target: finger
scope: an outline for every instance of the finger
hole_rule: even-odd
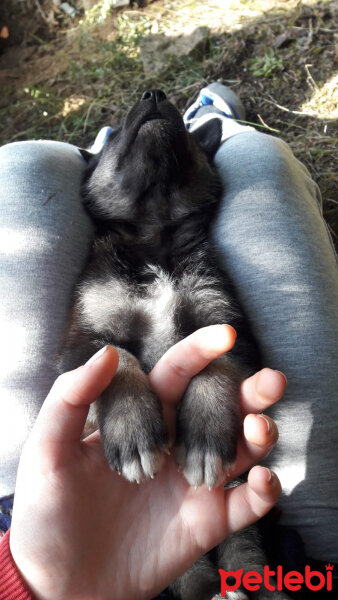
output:
[[[272,418],[264,414],[248,414],[244,420],[243,427],[244,437],[248,445],[258,448],[267,449],[265,448],[270,448],[275,445],[278,439],[278,429]]]
[[[180,400],[192,377],[198,373],[210,363],[214,359],[220,356],[231,349],[235,343],[236,333],[234,329],[228,325],[214,325],[205,328],[201,328],[172,347],[165,353],[155,366],[149,375],[149,379],[151,387],[160,398],[163,404],[168,404],[176,406]]]
[[[227,533],[229,535],[255,522],[269,512],[279,498],[281,491],[281,486],[277,475],[265,467],[254,466],[249,473],[247,483],[238,486],[225,491],[225,498],[229,529]]]
[[[229,473],[230,479],[234,478],[249,470],[251,467],[259,462],[268,455],[278,440],[278,430],[276,425],[273,420],[265,415],[259,415],[251,414],[246,416],[243,426],[243,435],[239,442],[235,464],[230,468]]]
[[[269,368],[265,368],[242,382],[241,387],[241,408],[243,415],[250,413],[258,413],[262,412],[279,400],[283,395],[287,382],[286,376],[282,373]]]
[[[112,346],[106,346],[84,365],[73,371],[68,372],[62,375],[56,380],[40,411],[32,432],[32,438],[43,444],[57,443],[61,445],[67,443],[80,441],[83,430],[88,413],[90,403],[96,400],[111,381],[118,365],[118,353]]]
[[[176,408],[190,382],[191,378],[202,370],[213,360],[231,349],[235,342],[237,332],[229,325],[213,325],[198,330],[169,349],[157,363],[149,375],[149,383],[153,390],[161,400],[163,409],[163,417],[169,437],[169,447],[173,444],[175,436]]]

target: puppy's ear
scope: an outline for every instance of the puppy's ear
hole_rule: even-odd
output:
[[[121,125],[116,125],[113,127],[107,126],[101,129],[95,140],[94,144],[90,150],[79,148],[80,153],[87,163],[90,163],[92,158],[102,154],[103,147],[107,142],[108,140],[112,140],[119,132],[121,129]]]
[[[218,118],[213,118],[208,121],[192,132],[191,134],[199,144],[209,159],[212,160],[214,156],[221,144],[222,134],[222,120]]]
[[[86,164],[84,172],[84,177],[83,182],[87,181],[90,176],[96,168],[98,164],[102,151],[100,153],[96,154],[93,153],[87,150],[81,149],[79,147],[79,151],[82,156],[85,160]]]
[[[89,163],[90,159],[95,155],[93,153],[85,149],[79,148],[78,149],[80,153],[87,163]]]

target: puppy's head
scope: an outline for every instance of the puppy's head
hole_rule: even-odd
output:
[[[195,212],[216,202],[220,192],[220,182],[212,163],[213,157],[220,144],[221,136],[221,125],[217,119],[207,123],[191,135],[186,129],[181,115],[161,90],[147,90],[136,104],[129,111],[122,125],[113,131],[99,154],[90,158],[84,181],[84,192],[85,202],[94,218],[101,220],[122,220],[136,222],[150,212],[167,221]]]

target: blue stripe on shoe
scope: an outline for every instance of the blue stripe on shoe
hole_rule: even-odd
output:
[[[213,100],[208,96],[204,94],[201,94],[201,96],[200,101],[202,105],[208,105],[213,104]]]
[[[190,122],[195,116],[199,109],[204,106],[211,106],[213,105],[218,112],[219,115],[224,116],[228,118],[234,118],[240,120],[240,116],[234,107],[230,103],[225,101],[219,95],[212,92],[209,92],[207,88],[204,88],[200,93],[197,99],[186,111],[183,116],[183,119],[186,127],[189,131],[190,126]]]

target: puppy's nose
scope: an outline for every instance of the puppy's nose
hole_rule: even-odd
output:
[[[155,102],[157,104],[162,101],[166,99],[166,95],[165,94],[162,90],[155,89],[153,90],[146,90],[143,94],[141,99],[144,100],[151,100]]]

